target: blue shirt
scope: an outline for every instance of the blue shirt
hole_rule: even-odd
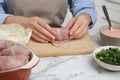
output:
[[[95,24],[96,20],[96,15],[95,6],[93,0],[68,0],[68,4],[71,12],[73,16],[74,17],[79,15],[83,13],[88,13],[91,17],[92,21],[92,25],[91,23],[90,28]],[[7,17],[13,15],[15,14],[13,14],[5,13],[4,8],[5,10],[5,4],[4,6],[5,2],[4,0],[0,0],[0,25],[3,24],[3,23],[6,18]]]

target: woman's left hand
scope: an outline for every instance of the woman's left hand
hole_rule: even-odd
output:
[[[67,25],[66,28],[70,30],[70,34],[68,35],[70,35],[70,39],[80,39],[81,38],[88,33],[88,28],[90,27],[88,27],[91,22],[91,18],[89,14],[85,13],[82,14],[77,17],[72,18]]]

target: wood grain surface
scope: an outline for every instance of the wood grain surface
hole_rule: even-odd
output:
[[[62,42],[60,46],[58,47],[53,46],[51,43],[46,44],[42,43],[34,42],[36,41],[31,40],[28,42],[27,46],[32,49],[35,54],[40,57],[45,57],[60,56],[73,55],[77,55],[91,53],[94,49],[94,44],[93,40],[89,34],[87,35],[83,38],[79,40],[74,40]]]

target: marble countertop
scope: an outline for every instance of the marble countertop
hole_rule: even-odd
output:
[[[29,80],[120,80],[120,72],[115,72],[107,70],[98,65],[93,58],[92,53],[84,55],[68,56],[52,57],[41,58],[39,64],[32,69],[32,72]],[[104,14],[103,15],[101,7],[95,7],[97,8],[97,12],[98,16],[97,17],[97,21],[95,25],[92,29],[89,30],[89,34],[91,35],[94,40],[95,46],[95,48],[102,46],[101,43],[100,37],[99,34],[99,30],[100,26],[102,26],[108,24],[107,21],[103,20],[102,18]],[[65,24],[66,26],[67,20],[69,20],[71,14],[69,12],[68,15],[66,18],[64,26]]]
[[[97,64],[93,58],[92,53],[85,55],[68,56],[51,57],[41,58],[39,64],[32,69],[32,72],[29,80],[120,80],[120,72],[113,72],[105,69],[101,67]],[[95,28],[89,30],[90,35],[92,36],[95,42],[95,46],[96,48],[102,45],[101,44],[99,33],[99,29],[96,29],[100,27],[95,27]]]

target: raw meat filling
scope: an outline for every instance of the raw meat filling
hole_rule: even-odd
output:
[[[4,40],[0,40],[0,71],[4,71],[13,69],[18,68],[28,63],[28,59],[30,52],[31,51],[27,48],[19,44],[17,44],[11,41]]]
[[[55,38],[56,36],[56,41],[58,41],[69,40],[69,30],[65,28],[54,28],[56,32]]]
[[[18,55],[14,56],[0,56],[0,71],[2,71],[14,69],[22,66],[26,64],[28,61],[27,57],[23,55]]]
[[[0,51],[9,47],[13,45],[15,44],[11,41],[5,40],[0,40]]]
[[[26,48],[26,47],[19,45],[14,45],[10,47],[1,51],[1,56],[10,56],[19,55],[23,55],[28,56],[30,52],[29,49]]]
[[[60,47],[62,44],[63,43],[67,41],[68,40],[70,40],[69,31],[68,29],[64,28],[54,28],[55,32],[56,30],[56,36],[55,34],[56,39],[55,42],[52,43],[52,45],[56,47]]]

